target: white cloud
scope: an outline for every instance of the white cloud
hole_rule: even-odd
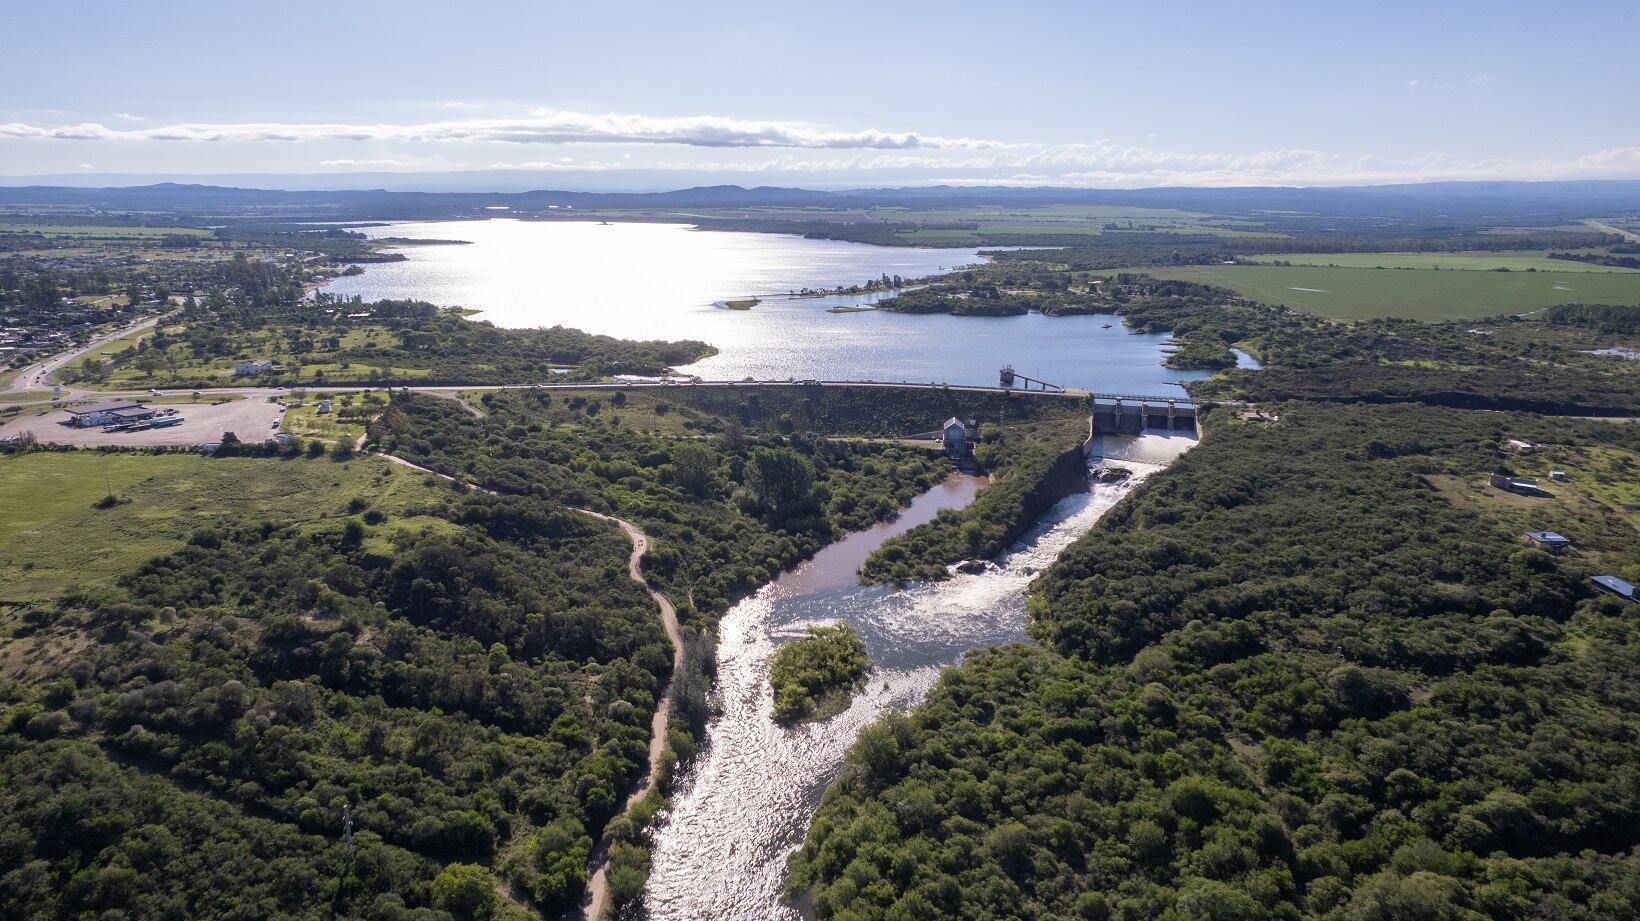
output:
[[[85,170],[90,170],[96,168],[90,163],[85,163],[83,162],[78,164],[78,169]]]
[[[1532,180],[1640,177],[1640,147],[1612,148],[1569,160],[1518,160],[1506,158],[1459,158],[1437,153],[1395,158],[1366,155],[1340,155],[1300,147],[1235,154],[1177,152],[1102,141],[959,156],[912,152],[867,152],[844,156],[820,156],[799,152],[772,157],[718,162],[660,160],[643,163],[643,168],[743,173],[839,173],[893,171],[925,174],[919,181],[961,184],[1058,185],[1098,187],[1332,185],[1465,180]],[[495,165],[491,168],[563,169],[567,166],[550,160]],[[630,168],[630,162],[578,162],[568,169]]]
[[[264,142],[352,141],[411,143],[447,142],[539,144],[657,144],[728,148],[747,147],[834,149],[994,148],[1006,146],[998,142],[966,138],[948,138],[874,129],[836,131],[796,122],[747,120],[712,116],[666,117],[610,113],[600,115],[539,109],[522,118],[478,118],[403,125],[326,123],[198,123],[149,128],[118,129],[95,123],[45,127],[17,122],[0,124],[0,138],[90,141],[173,141],[259,143]]]
[[[386,158],[368,159],[341,158],[320,161],[320,166],[329,167],[405,167],[418,165],[415,161]]]

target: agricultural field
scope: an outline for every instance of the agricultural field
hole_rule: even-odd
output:
[[[1260,302],[1280,304],[1337,319],[1406,318],[1429,321],[1474,318],[1526,312],[1562,303],[1640,304],[1640,272],[1504,272],[1412,270],[1246,265],[1213,265],[1121,270],[1147,273],[1155,277],[1227,287]]]
[[[395,513],[430,497],[422,475],[374,458],[361,457],[345,462],[322,459],[211,458],[194,454],[151,454],[80,451],[21,453],[0,458],[0,551],[0,606],[52,598],[69,589],[94,590],[149,559],[181,547],[196,529],[218,522],[241,524],[268,520],[284,525],[344,516],[355,498],[362,497],[374,508]],[[110,493],[116,502],[100,508]]]
[[[1037,207],[1000,207],[982,206],[927,210],[887,207],[869,210],[866,218],[891,223],[924,223],[929,224],[976,223],[976,230],[933,226],[900,234],[905,240],[948,245],[968,243],[980,244],[989,236],[1057,234],[1096,236],[1109,231],[1280,238],[1285,235],[1262,230],[1256,224],[1202,213],[1165,209],[1088,205],[1054,205]]]
[[[1548,251],[1474,251],[1441,253],[1271,253],[1247,257],[1249,261],[1264,263],[1282,262],[1295,266],[1365,268],[1493,271],[1497,270],[1551,272],[1636,273],[1640,270],[1598,265],[1569,260],[1548,258]]]
[[[11,234],[35,234],[50,237],[75,237],[102,240],[156,240],[169,235],[206,237],[212,231],[198,228],[162,226],[76,225],[44,223],[0,223],[0,235]]]

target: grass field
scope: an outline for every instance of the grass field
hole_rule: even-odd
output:
[[[361,421],[346,421],[339,419],[336,413],[318,414],[316,402],[288,409],[284,415],[281,427],[282,431],[308,439],[321,439],[329,442],[344,441],[353,444],[365,433],[365,423]]]
[[[0,234],[13,233],[38,234],[51,237],[89,237],[103,239],[161,238],[167,235],[208,236],[212,231],[196,228],[174,227],[152,227],[105,225],[64,225],[45,223],[0,223]]]
[[[1506,268],[1512,271],[1536,270],[1554,272],[1634,273],[1640,270],[1603,266],[1548,258],[1547,251],[1494,252],[1474,251],[1445,253],[1353,253],[1289,254],[1275,253],[1252,256],[1250,260],[1266,263],[1280,261],[1297,266],[1332,266],[1354,268],[1472,270],[1491,270]]]
[[[1431,476],[1428,482],[1456,505],[1487,513],[1505,527],[1508,538],[1517,540],[1527,530],[1553,530],[1574,540],[1573,555],[1597,565],[1619,566],[1640,534],[1640,490],[1634,473],[1640,469],[1640,455],[1617,448],[1576,448],[1551,444],[1540,454],[1520,456],[1509,465],[1518,474],[1538,478],[1544,485],[1546,496],[1522,496],[1489,487],[1484,471],[1471,477]],[[1569,478],[1564,483],[1550,480],[1549,471],[1564,470]]]
[[[97,588],[150,558],[179,548],[195,530],[217,521],[299,523],[347,515],[349,502],[358,496],[391,515],[430,498],[436,490],[423,484],[423,475],[367,456],[343,463],[325,459],[289,460],[84,452],[36,452],[0,457],[0,591],[0,605],[49,599],[71,588]],[[107,508],[95,507],[110,488],[124,502]]]
[[[89,350],[80,357],[57,371],[56,377],[60,381],[71,377],[89,361],[94,359],[101,360],[132,347],[140,340],[152,336],[154,331],[150,328],[137,331]]]
[[[1388,317],[1430,320],[1474,318],[1519,313],[1567,302],[1629,304],[1640,303],[1640,273],[1433,271],[1347,268],[1216,265],[1122,270],[1147,273],[1160,278],[1185,280],[1231,288],[1246,297],[1266,303],[1281,304],[1338,319],[1362,319]]]

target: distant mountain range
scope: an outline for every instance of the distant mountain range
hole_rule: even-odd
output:
[[[826,191],[768,186],[709,185],[663,192],[519,191],[397,191],[385,189],[275,189],[175,183],[101,187],[42,185],[0,186],[0,206],[63,206],[109,210],[159,210],[202,214],[240,211],[289,212],[290,216],[348,219],[468,216],[494,210],[723,208],[766,206],[855,208],[873,206],[947,207],[965,205],[1091,204],[1188,210],[1224,214],[1291,211],[1359,216],[1473,219],[1479,214],[1541,218],[1548,216],[1604,216],[1640,212],[1640,181],[1456,182],[1349,187],[1260,187],[1112,189],[933,186]]]

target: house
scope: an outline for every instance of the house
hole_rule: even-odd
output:
[[[1599,589],[1629,601],[1636,601],[1636,591],[1633,585],[1615,576],[1609,575],[1598,575],[1591,578],[1591,582]]]
[[[273,368],[273,361],[264,359],[262,360],[250,360],[238,362],[235,366],[234,372],[236,376],[254,376],[270,372]]]
[[[322,399],[317,402],[316,414],[327,414],[332,412],[332,401],[329,399]]]
[[[942,446],[946,454],[952,457],[965,457],[972,453],[972,433],[969,425],[964,423],[955,416],[946,421],[942,427]]]
[[[1537,480],[1532,478],[1510,477],[1494,473],[1489,479],[1489,485],[1498,489],[1524,495],[1535,495],[1544,494]]]
[[[155,412],[139,403],[126,400],[116,400],[65,409],[72,424],[78,427],[93,427],[142,420],[153,416]]]
[[[1526,542],[1540,548],[1555,553],[1559,553],[1571,546],[1571,540],[1553,531],[1528,531],[1523,535]]]
[[[1522,453],[1533,453],[1537,450],[1537,446],[1533,443],[1518,439],[1511,438],[1506,441],[1507,446],[1516,451]]]

